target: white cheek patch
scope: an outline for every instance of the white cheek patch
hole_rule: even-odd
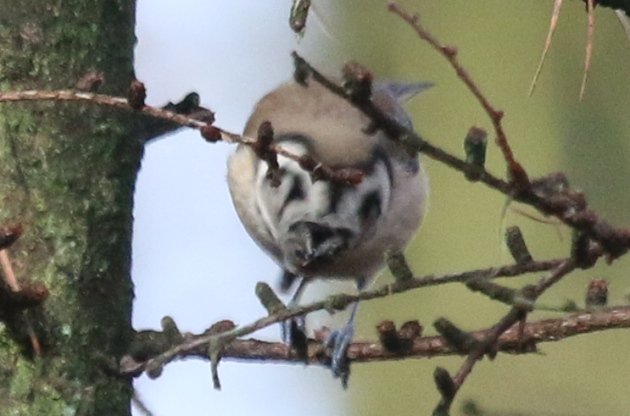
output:
[[[320,218],[326,215],[329,211],[330,199],[330,186],[328,182],[324,181],[317,181],[311,185],[307,200],[307,208],[309,213],[312,213],[310,219]]]
[[[277,241],[280,233],[286,231],[291,224],[297,220],[312,219],[324,214],[325,208],[328,204],[328,195],[326,182],[320,181],[312,185],[310,175],[300,167],[298,163],[291,159],[278,154],[278,162],[282,175],[280,186],[274,188],[266,177],[267,171],[267,164],[259,160],[257,169],[256,186],[257,190],[256,201],[259,207],[263,220],[273,236]],[[284,141],[281,146],[295,155],[303,155],[307,153],[306,145],[296,142]]]
[[[307,221],[320,222],[331,227],[349,229],[356,235],[366,235],[372,232],[375,224],[387,213],[389,207],[392,183],[387,163],[382,158],[376,157],[371,168],[361,183],[355,186],[344,186],[321,180],[312,184],[310,175],[300,167],[298,163],[279,154],[278,162],[282,175],[280,186],[273,188],[266,176],[268,168],[265,162],[259,161],[257,171],[256,182],[257,192],[256,199],[263,221],[277,242],[291,225],[299,221]],[[304,143],[288,141],[282,141],[282,147],[297,155],[304,155],[309,151]]]
[[[337,215],[343,221],[353,225],[351,228],[359,229],[365,225],[366,216],[374,217],[376,218],[370,218],[371,222],[375,221],[381,216],[386,215],[389,206],[391,191],[391,182],[389,172],[385,163],[381,161],[376,161],[371,174],[365,175],[362,182],[356,186],[352,187],[347,187],[340,198],[336,208],[336,213],[330,215]]]

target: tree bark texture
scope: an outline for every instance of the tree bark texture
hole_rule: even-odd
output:
[[[133,294],[130,271],[133,190],[143,148],[140,121],[130,113],[81,104],[52,103],[0,104],[0,225],[21,224],[25,233],[8,251],[19,283],[42,282],[48,288],[49,297],[43,304],[32,309],[17,311],[4,310],[0,322],[0,413],[16,415],[130,415],[131,381],[116,374],[117,360],[126,351],[131,335],[131,311]],[[123,96],[133,75],[134,20],[135,2],[127,0],[94,0],[44,1],[0,0],[0,90],[13,90],[70,88],[89,70],[103,71],[106,81],[103,92]],[[33,336],[41,345],[41,355],[34,352]]]

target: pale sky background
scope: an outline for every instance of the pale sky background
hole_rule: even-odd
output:
[[[137,186],[134,216],[133,277],[136,290],[133,323],[137,329],[160,327],[160,318],[172,315],[182,331],[200,332],[219,319],[229,319],[243,325],[265,314],[254,294],[255,283],[261,279],[276,284],[278,269],[247,236],[233,211],[226,184],[226,157],[234,148],[225,144],[208,145],[195,131],[182,131],[155,141],[147,147]],[[136,75],[147,87],[149,104],[162,105],[169,101],[177,101],[190,91],[198,91],[204,105],[217,113],[217,126],[239,133],[253,105],[264,93],[292,76],[291,50],[298,49],[317,60],[317,42],[326,43],[326,37],[315,27],[299,42],[287,25],[290,1],[220,0],[188,0],[184,1],[140,0],[137,5]],[[239,363],[225,360],[219,368],[223,388],[220,392],[213,390],[209,363],[197,360],[169,364],[159,379],[150,381],[145,375],[134,383],[140,397],[155,416],[188,415],[226,415],[255,414],[260,416],[281,414],[320,415],[336,414],[344,399],[349,397],[327,370],[293,365]],[[278,340],[280,331],[275,327],[255,336]],[[328,44],[325,54],[335,54],[334,45]]]

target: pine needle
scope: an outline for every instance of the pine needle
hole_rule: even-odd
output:
[[[615,12],[618,18],[624,29],[629,40],[630,40],[630,16],[629,18],[623,10],[615,10]]]
[[[531,84],[529,89],[528,96],[531,96],[535,87],[540,74],[548,51],[550,47],[553,35],[556,29],[563,0],[555,0],[554,7],[553,9],[548,32],[543,51],[537,68]]]
[[[588,78],[588,75],[591,63],[593,46],[594,40],[595,18],[594,7],[594,0],[587,0],[588,19],[587,38],[586,48],[585,52],[584,69],[583,77],[581,86],[579,99],[582,101],[584,94]]]

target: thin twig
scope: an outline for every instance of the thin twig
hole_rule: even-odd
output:
[[[614,228],[588,208],[583,195],[563,185],[562,190],[546,189],[556,175],[540,178],[533,182],[523,181],[509,183],[495,176],[483,168],[472,165],[421,138],[417,133],[407,128],[386,115],[370,100],[354,101],[344,89],[327,78],[295,53],[294,57],[301,60],[300,65],[307,68],[312,78],[330,91],[345,99],[368,117],[376,128],[381,129],[389,136],[402,142],[409,147],[430,157],[466,175],[473,174],[482,183],[504,194],[510,198],[533,207],[543,214],[555,217],[571,228],[583,232],[591,238],[601,243],[612,259],[625,253],[630,247],[630,229]]]
[[[521,328],[512,325],[498,336],[495,345],[497,351],[515,354],[536,352],[535,346],[540,343],[561,341],[566,338],[600,331],[623,328],[630,328],[630,306],[624,305],[593,311],[578,313],[559,318],[528,322]],[[238,339],[225,346],[221,354],[223,359],[285,363],[307,363],[313,365],[328,365],[329,357],[324,353],[320,342],[310,339],[306,358],[292,354],[289,345],[281,342],[270,342],[253,339]],[[403,351],[391,352],[378,341],[358,341],[351,344],[348,349],[348,358],[355,362],[366,362],[400,360],[408,358],[427,358],[459,354],[452,347],[447,340],[440,336],[423,336],[414,339],[410,347]],[[179,347],[172,359],[193,358],[207,359],[207,345],[196,341],[204,335],[189,335],[188,340]],[[122,369],[123,374],[139,374],[147,363],[147,362],[126,366]],[[493,328],[471,332],[472,336],[480,341],[486,340],[492,331],[497,331]]]
[[[181,114],[167,109],[144,105],[137,108],[130,106],[126,98],[117,97],[74,90],[56,90],[52,91],[40,90],[29,90],[25,91],[12,91],[0,92],[0,102],[39,101],[84,101],[90,103],[122,109],[128,111],[140,112],[148,116],[182,126],[200,130],[211,125],[193,117]],[[277,145],[271,145],[269,149],[277,154],[297,162],[303,169],[316,175],[321,179],[353,184],[357,179],[357,175],[353,175],[341,169],[341,171],[330,168],[313,158],[295,154]],[[213,130],[219,133],[221,140],[230,143],[237,143],[249,146],[256,146],[257,138],[251,138],[236,134],[212,125]]]
[[[510,310],[503,318],[488,331],[481,344],[467,355],[466,359],[456,374],[453,378],[455,390],[453,395],[450,399],[451,402],[456,393],[466,380],[472,371],[477,362],[491,349],[496,349],[498,341],[501,335],[511,328],[516,323],[524,319],[527,313],[520,307],[514,306]],[[568,259],[563,261],[551,272],[549,276],[541,279],[531,294],[531,301],[533,302],[548,289],[562,278],[577,268],[576,262],[572,259]],[[517,331],[522,331],[522,328]]]
[[[533,301],[539,297],[547,290],[558,282],[562,278],[577,268],[576,260],[572,259],[567,259],[560,264],[552,272],[549,276],[542,278],[538,282],[535,287],[535,292],[533,296]]]
[[[55,90],[51,91],[41,90],[29,90],[25,91],[10,91],[0,92],[0,102],[39,101],[83,101],[111,107],[123,109],[129,111],[133,110],[126,98],[109,96],[109,95],[91,93],[72,90]],[[194,128],[200,128],[207,124],[200,121],[174,112],[150,106],[145,106],[139,111],[152,117],[175,123],[179,125]]]
[[[507,165],[509,179],[519,188],[525,188],[528,184],[528,179],[525,171],[516,159],[507,139],[506,135],[501,122],[504,115],[503,111],[496,109],[489,101],[467,71],[459,62],[457,58],[457,48],[450,46],[444,46],[427,30],[420,23],[418,15],[410,14],[398,4],[391,1],[388,5],[389,10],[408,23],[420,38],[425,41],[438,52],[445,57],[458,76],[476,98],[489,117],[493,125],[496,135],[497,144],[502,152]]]
[[[153,412],[150,410],[140,396],[138,391],[137,389],[133,392],[131,400],[133,404],[141,415],[146,416],[154,416]]]
[[[15,274],[9,257],[8,250],[4,249],[0,249],[0,267],[2,270],[5,281],[11,290],[15,292],[20,292],[20,286],[18,282]]]
[[[513,326],[514,323],[518,321],[521,313],[518,309],[512,308],[508,314],[506,315],[486,333],[479,348],[477,348],[468,354],[464,362],[460,367],[453,379],[457,391],[461,387],[473,369],[476,363],[485,355],[489,348],[496,346],[498,340],[500,336]]]
[[[324,300],[305,305],[284,309],[245,325],[217,334],[213,332],[200,335],[172,348],[153,358],[153,362],[163,365],[175,359],[187,351],[207,348],[212,341],[217,341],[226,347],[239,338],[253,333],[268,326],[320,310],[327,310],[331,312],[344,309],[349,305],[356,302],[386,297],[396,293],[400,293],[424,287],[456,282],[463,282],[475,278],[488,278],[513,277],[529,273],[555,269],[560,265],[567,261],[567,259],[555,259],[544,261],[538,261],[499,267],[482,269],[453,274],[442,275],[438,277],[430,276],[413,278],[398,282],[391,283],[372,290],[364,291],[356,295],[343,294],[330,296]]]
[[[346,99],[362,111],[380,128],[393,137],[405,142],[405,144],[466,175],[474,174],[477,180],[517,201],[530,205],[545,215],[554,216],[570,227],[583,232],[594,240],[599,241],[612,258],[618,257],[630,248],[630,230],[614,228],[592,211],[588,210],[584,201],[576,197],[577,193],[569,193],[542,195],[532,186],[523,188],[507,182],[493,175],[484,169],[470,164],[463,160],[426,141],[413,131],[401,125],[386,115],[369,100],[354,103],[343,89],[329,80],[311,66],[307,64],[314,79],[333,92]],[[0,102],[56,100],[61,101],[83,101],[142,113],[162,120],[197,129],[208,127],[207,123],[168,110],[147,106],[137,109],[132,109],[125,98],[69,90],[49,91],[32,91],[4,92],[0,93]],[[281,155],[297,162],[306,170],[324,179],[348,181],[347,175],[327,167],[310,157],[296,155],[279,146],[275,145],[271,149]],[[256,144],[256,139],[241,136],[211,125],[218,132],[222,140],[232,143],[239,143],[250,146]]]
[[[526,172],[514,158],[501,123],[502,113],[494,108],[455,58],[455,48],[441,46],[429,32],[419,25],[417,17],[408,13],[395,3],[390,3],[389,8],[412,27],[422,39],[426,40],[449,60],[460,78],[477,98],[492,120],[497,136],[497,142],[506,160],[510,182],[505,181],[493,175],[483,168],[471,164],[433,145],[383,112],[370,100],[356,100],[341,87],[327,78],[294,52],[294,58],[314,79],[327,89],[343,98],[361,111],[371,120],[373,128],[380,129],[393,139],[400,141],[409,148],[422,153],[466,175],[473,174],[479,181],[516,201],[530,205],[545,215],[554,216],[571,228],[583,232],[591,238],[601,243],[612,259],[620,256],[630,249],[630,229],[614,228],[593,211],[588,209],[584,196],[566,186],[563,190],[541,191],[545,186],[545,178],[538,179],[536,186],[530,181]]]
[[[18,281],[12,266],[7,249],[0,249],[0,268],[2,269],[5,281],[11,290],[15,293],[21,292],[21,287]],[[25,321],[26,331],[28,334],[34,354],[37,356],[42,356],[42,349],[41,344],[34,330],[28,315],[25,315]]]
[[[293,52],[294,58],[300,60],[300,64],[307,68],[309,73],[312,78],[331,92],[346,100],[366,115],[373,123],[377,127],[382,130],[392,139],[401,141],[407,146],[466,175],[475,174],[479,181],[504,194],[509,195],[513,192],[510,184],[482,168],[470,164],[461,158],[449,153],[425,140],[416,132],[402,125],[383,111],[370,100],[355,101],[343,88],[329,79],[295,52]]]

